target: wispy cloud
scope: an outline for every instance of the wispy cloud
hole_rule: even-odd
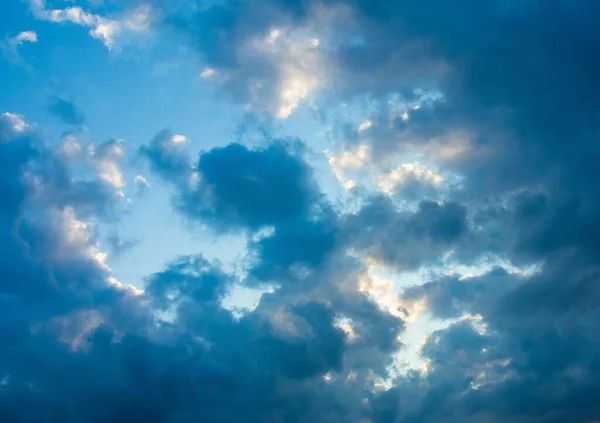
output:
[[[28,69],[31,70],[30,66],[26,62],[21,55],[19,49],[23,44],[32,43],[37,43],[38,39],[37,32],[29,30],[27,31],[23,31],[13,37],[6,38],[4,41],[0,41],[0,49],[5,59],[6,60],[13,64],[23,66]]]
[[[37,19],[55,23],[69,23],[88,28],[90,36],[102,42],[108,50],[114,50],[129,42],[136,36],[147,34],[150,29],[153,18],[153,9],[148,5],[142,5],[118,14],[118,16],[111,18],[85,11],[81,6],[75,6],[59,9],[47,8],[45,0],[29,0],[30,5],[33,15]]]

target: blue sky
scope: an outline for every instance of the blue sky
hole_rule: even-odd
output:
[[[509,423],[593,422],[598,420],[600,277],[598,164],[600,32],[595,22],[600,6],[591,0],[570,3],[536,0],[487,2],[318,0],[7,0],[0,21],[0,422],[295,422],[444,423],[505,421]]]

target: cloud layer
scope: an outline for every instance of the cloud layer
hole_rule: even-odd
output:
[[[312,0],[225,1],[201,7],[184,2],[178,7],[157,0],[122,11],[117,1],[113,20],[80,8],[53,9],[38,0],[31,3],[35,19],[84,26],[110,49],[119,34],[155,31],[174,46],[184,42],[201,78],[232,102],[283,120],[305,107],[329,135],[328,170],[340,183],[340,201],[324,191],[308,140],[268,135],[252,146],[239,140],[192,155],[186,137],[163,129],[132,154],[149,170],[130,179],[140,194],[155,180],[171,195],[173,219],[183,219],[190,230],[243,237],[246,249],[234,269],[200,251],[168,262],[137,288],[117,280],[108,265],[96,224],[121,220],[128,208],[126,144],[118,139],[85,144],[77,131],[66,132],[57,144],[19,113],[0,115],[0,199],[0,420],[8,422],[311,422],[428,423],[489,422],[526,423],[593,422],[598,420],[600,300],[600,186],[595,175],[598,165],[600,32],[595,21],[600,5],[593,0],[570,3],[538,0],[491,2]],[[421,368],[399,366],[410,330],[422,316],[444,325],[425,336],[419,348]],[[65,124],[78,127],[86,121],[82,111],[70,101],[54,96],[48,109]],[[239,313],[224,304],[235,289],[264,289],[256,306]],[[411,280],[392,289],[377,273],[377,269]],[[115,232],[107,239],[113,253],[131,247]],[[34,32],[24,32],[8,41],[12,47],[38,40]]]

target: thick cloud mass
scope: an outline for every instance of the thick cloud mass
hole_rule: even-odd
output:
[[[222,231],[241,229],[257,230],[263,227],[280,224],[292,219],[306,218],[319,199],[320,195],[311,171],[301,156],[303,146],[297,142],[289,143],[283,140],[271,143],[263,148],[252,149],[237,143],[207,151],[201,155],[196,166],[190,165],[191,161],[180,147],[173,142],[173,136],[167,131],[161,131],[148,146],[143,146],[140,151],[149,161],[152,167],[167,181],[175,185],[177,207],[191,219],[209,222]]]
[[[411,270],[419,267],[425,261],[438,258],[460,241],[468,230],[466,218],[466,211],[464,207],[455,202],[438,203],[429,201],[423,201],[418,204],[418,209],[414,212],[399,212],[389,198],[379,196],[372,199],[357,213],[348,218],[348,231],[354,239],[354,244],[369,256],[390,265],[405,270]]]
[[[191,156],[184,147],[185,137],[163,130],[137,152],[172,193],[173,213],[218,235],[237,233],[247,239],[247,252],[234,270],[197,252],[166,264],[136,289],[113,278],[93,229],[93,222],[118,220],[123,200],[122,143],[113,139],[93,147],[90,154],[73,149],[72,133],[55,149],[22,115],[3,113],[0,121],[0,422],[123,422],[178,423],[205,422],[532,423],[595,422],[600,420],[600,242],[599,121],[600,5],[597,1],[363,1],[311,0],[223,1],[204,7],[180,2],[180,8],[157,0],[151,3],[162,19],[155,28],[177,47],[183,35],[193,47],[191,62],[202,61],[201,77],[217,85],[233,101],[284,119],[309,99],[316,115],[335,140],[333,165],[372,172],[377,186],[358,179],[346,186],[348,203],[339,204],[324,195],[306,158],[308,146],[297,140],[268,138],[258,147],[235,142]],[[398,362],[419,312],[442,326],[425,337],[418,351],[423,365],[400,370]],[[239,288],[266,288],[255,307],[240,313],[223,306],[229,294]],[[375,271],[382,267],[396,274],[425,274],[427,281],[412,280],[399,294],[380,281]],[[83,114],[72,104],[56,98],[50,110],[70,126],[83,124]],[[409,189],[420,173],[444,185],[445,189]],[[86,178],[75,175],[74,164],[87,166]]]
[[[238,144],[232,144],[226,147],[214,149],[201,156],[197,167],[201,182],[210,192],[210,210],[199,210],[199,214],[207,214],[214,219],[221,219],[229,224],[237,224],[255,228],[276,223],[305,215],[317,195],[311,179],[310,171],[303,161],[292,155],[281,145],[272,145],[263,150],[254,151]]]

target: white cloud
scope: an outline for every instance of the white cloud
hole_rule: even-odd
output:
[[[125,186],[125,179],[121,169],[121,163],[125,153],[124,140],[112,139],[98,145],[90,145],[88,148],[88,155],[91,165],[95,168],[99,178],[116,188],[119,189]]]
[[[80,155],[82,151],[82,148],[77,136],[72,133],[68,133],[62,137],[61,143],[59,147],[59,152],[68,158],[74,158]]]
[[[398,188],[405,184],[416,181],[436,189],[446,189],[450,186],[447,178],[456,179],[456,175],[444,175],[418,161],[401,164],[391,169],[378,163],[374,160],[370,144],[359,144],[336,154],[326,149],[325,152],[330,168],[336,179],[345,190],[349,191],[359,185],[370,190],[391,194]],[[361,126],[365,130],[370,127],[370,121],[366,120]]]
[[[390,172],[378,177],[378,185],[383,192],[387,193],[391,193],[398,187],[410,180],[418,180],[432,185],[438,187],[442,185],[444,181],[442,175],[426,167],[417,161],[413,163],[405,163]]]
[[[204,79],[207,79],[212,77],[215,73],[215,69],[208,67],[207,67],[200,73],[200,77]]]
[[[150,29],[153,18],[153,9],[147,5],[142,5],[128,11],[114,19],[87,12],[78,6],[73,6],[61,9],[47,9],[44,0],[30,0],[30,6],[34,16],[38,19],[56,23],[70,23],[82,26],[89,29],[89,34],[94,38],[99,40],[110,50],[117,47],[117,41],[121,42],[125,42],[134,35],[147,33]]]
[[[359,125],[358,130],[360,132],[362,132],[370,128],[373,124],[371,120],[367,119]]]
[[[349,191],[357,186],[357,182],[355,178],[360,175],[353,174],[358,170],[369,167],[371,160],[371,153],[369,148],[366,144],[361,144],[352,149],[344,151],[340,154],[336,155],[327,149],[324,153],[326,156],[331,169],[338,182],[343,186],[345,190]],[[352,177],[348,177],[348,173],[353,173]]]
[[[320,87],[325,81],[324,69],[318,48],[319,44],[315,43],[315,39],[305,36],[296,36],[292,34],[286,37],[280,30],[276,30],[276,36],[271,32],[266,40],[266,45],[273,47],[265,49],[272,55],[280,55],[279,70],[281,77],[279,85],[278,95],[270,108],[277,118],[282,119],[289,117],[303,99]]]
[[[272,45],[276,43],[277,40],[281,37],[282,33],[282,31],[278,29],[272,29],[269,33],[265,39],[265,42]]]
[[[171,137],[171,142],[175,144],[182,144],[186,142],[186,137],[182,135],[176,134]]]
[[[14,64],[21,65],[28,68],[19,52],[19,47],[25,43],[37,43],[38,39],[36,32],[28,30],[29,31],[23,31],[13,37],[8,38],[3,41],[0,41],[0,49],[5,59]]]
[[[106,181],[112,185],[119,188],[124,186],[125,184],[123,176],[117,164],[113,162],[104,161],[99,163],[99,174],[100,178]]]
[[[151,186],[147,179],[142,175],[139,175],[139,174],[135,176],[134,181],[136,187],[144,187],[148,188]]]
[[[27,123],[21,115],[9,112],[5,112],[0,115],[0,140],[2,140],[6,137],[7,140],[12,138],[12,135],[22,133],[31,128],[31,125]]]
[[[286,20],[271,23],[271,25],[252,27],[247,33],[239,34],[234,31],[230,34],[222,34],[229,44],[221,46],[235,58],[235,66],[222,65],[208,57],[205,68],[200,73],[201,78],[212,80],[230,93],[235,100],[245,105],[250,110],[264,110],[270,112],[277,119],[286,119],[303,103],[309,102],[317,92],[324,88],[328,90],[339,84],[340,69],[332,53],[337,46],[336,35],[332,29],[342,22],[347,23],[353,13],[352,8],[345,5],[316,5],[306,11],[311,15],[299,23]],[[263,5],[259,2],[254,8],[260,13]]]
[[[342,152],[339,156],[336,156],[329,154],[328,160],[330,164],[344,168],[358,168],[362,167],[366,165],[370,162],[371,158],[370,150],[368,145],[363,144],[359,144],[356,148]]]
[[[140,289],[130,284],[124,284],[114,277],[110,275],[107,279],[108,285],[112,286],[121,291],[125,291],[131,295],[138,296],[143,295],[144,293],[143,289]]]
[[[106,263],[107,253],[100,250],[92,235],[89,223],[79,219],[76,215],[75,209],[71,207],[67,207],[61,210],[54,209],[49,211],[51,217],[51,221],[56,222],[57,238],[58,245],[51,253],[56,261],[69,261],[76,257],[85,258],[95,263],[98,267],[107,271],[110,269]]]
[[[373,299],[379,306],[383,310],[397,317],[406,318],[405,307],[399,295],[394,289],[393,281],[382,278],[376,274],[377,267],[381,266],[374,260],[368,257],[366,260],[368,267],[367,273],[361,276],[359,280],[359,290]],[[407,317],[414,318],[423,310],[415,308],[414,313]]]
[[[349,191],[355,188],[357,185],[356,181],[351,179],[349,179],[342,182],[342,184],[343,188],[347,191]]]
[[[234,88],[235,94],[240,96],[241,100],[247,103],[248,108],[265,109],[278,119],[284,119],[290,116],[300,103],[326,82],[326,67],[323,62],[323,53],[318,40],[311,34],[309,29],[299,28],[292,29],[284,28],[272,28],[262,35],[249,39],[237,48],[238,60],[242,65],[234,69],[206,67],[199,75],[204,79],[210,79],[223,86],[243,87],[243,89]]]
[[[142,195],[148,190],[152,187],[149,181],[142,175],[139,174],[134,177],[134,181],[135,193],[138,195]]]
[[[33,31],[22,31],[16,36],[11,39],[14,43],[19,44],[26,42],[34,43],[38,42],[37,33]]]
[[[123,171],[126,150],[124,141],[119,139],[110,139],[104,142],[96,144],[86,142],[86,134],[81,132],[66,133],[62,138],[61,142],[54,151],[58,156],[65,161],[65,165],[72,166],[77,169],[85,175],[93,174],[96,178],[114,189],[114,194],[120,197],[124,197],[124,193],[122,190],[126,184],[126,180]],[[136,181],[136,189],[139,185]]]

